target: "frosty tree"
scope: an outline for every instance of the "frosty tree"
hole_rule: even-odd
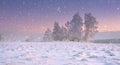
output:
[[[52,37],[53,35],[53,40],[56,41],[62,41],[62,33],[61,29],[59,25],[59,23],[55,22],[54,25],[53,33]]]
[[[62,25],[61,29],[62,34],[61,32],[62,36],[61,34],[62,37],[63,42],[64,41],[68,39],[67,37],[68,33],[67,29],[63,26]]]
[[[48,42],[48,41],[52,41],[52,33],[50,29],[47,29],[44,34],[43,41]]]
[[[67,22],[66,26],[69,26],[67,27],[69,30],[69,39],[72,41],[81,41],[82,37],[82,25],[83,27],[82,19],[79,15],[79,13],[76,13],[73,17],[73,19],[69,22]]]
[[[67,35],[66,33],[67,40],[70,40],[70,30],[71,26],[70,28],[70,22],[68,20],[66,24],[65,24],[67,32]]]
[[[95,17],[91,15],[93,14],[90,13],[86,13],[85,16],[85,33],[84,40],[86,41],[90,41],[93,37],[97,31],[97,26],[98,22],[97,22]]]
[[[64,25],[67,27],[62,26],[61,28],[59,25],[59,23],[55,22],[54,24],[54,28],[52,34],[52,39],[55,41],[63,41],[67,40],[72,41],[84,41],[82,40],[87,41],[91,40],[97,31],[97,27],[98,21],[97,23],[96,18],[91,15],[91,13],[86,13],[85,16],[85,20],[84,25],[85,25],[84,29],[85,33],[83,33],[83,24],[82,19],[79,14],[80,13],[76,13],[73,17],[71,21],[69,21]],[[51,31],[49,30],[47,30],[44,35],[44,40],[49,41],[47,40],[51,39],[50,34],[51,36]]]

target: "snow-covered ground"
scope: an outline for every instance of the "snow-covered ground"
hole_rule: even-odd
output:
[[[0,65],[120,65],[120,46],[118,43],[117,45],[113,44],[100,44],[86,43],[70,42],[41,42],[37,43],[31,42],[32,43],[20,42],[8,42],[4,43],[0,43]]]

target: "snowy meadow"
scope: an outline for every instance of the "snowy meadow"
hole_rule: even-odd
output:
[[[1,41],[0,46],[0,65],[120,65],[120,44],[102,44],[88,43],[82,42],[84,43],[76,42],[35,42],[8,42],[2,43]]]
[[[120,0],[0,0],[0,65],[120,65]]]

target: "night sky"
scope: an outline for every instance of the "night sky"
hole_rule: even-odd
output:
[[[70,21],[71,20],[73,15],[77,12],[79,12],[80,16],[83,18],[84,18],[84,14],[87,13],[91,12],[93,16],[95,16],[96,17],[98,22],[99,22],[99,30],[100,32],[107,31],[120,31],[120,0],[0,0],[0,31],[12,32],[27,33],[42,33],[48,28],[52,29],[53,25],[54,22],[56,21],[60,23],[60,25],[62,25],[68,21]]]

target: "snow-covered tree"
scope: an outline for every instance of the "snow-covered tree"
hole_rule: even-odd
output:
[[[82,30],[83,24],[82,19],[79,14],[80,13],[76,13],[73,17],[73,18],[69,23],[68,21],[66,25],[68,25],[67,29],[68,27],[69,29],[69,34],[70,32],[69,36],[69,39],[72,41],[81,41],[82,37],[82,32],[83,28]]]
[[[66,28],[62,26],[61,29],[62,34],[61,32],[62,40],[65,41],[68,39],[67,36],[68,33]]]
[[[90,41],[93,37],[97,31],[98,26],[97,28],[97,26],[98,22],[97,22],[95,17],[91,15],[93,14],[90,13],[86,13],[85,16],[85,33],[84,40],[86,41]]]
[[[70,22],[68,20],[67,23],[65,25],[67,30],[70,30],[71,26],[70,28]]]
[[[61,26],[60,28],[59,23],[55,22],[54,25],[53,33],[52,37],[53,35],[53,40],[56,41],[62,41],[62,35]]]
[[[52,33],[50,29],[47,29],[44,34],[43,41],[48,42],[48,41],[52,41]]]
[[[70,30],[71,26],[70,28],[70,22],[68,20],[67,23],[65,23],[66,28],[67,32],[66,37],[67,35],[67,40],[70,40]]]

